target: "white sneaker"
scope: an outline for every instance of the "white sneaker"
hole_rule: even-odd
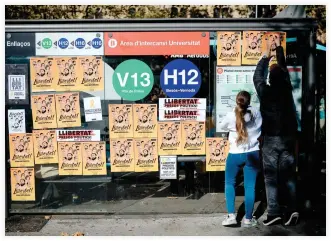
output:
[[[234,214],[229,214],[225,216],[225,219],[222,223],[223,226],[228,226],[237,224],[236,217],[236,215]]]
[[[257,225],[258,223],[255,217],[254,217],[251,219],[247,219],[244,217],[242,221],[243,228],[244,227],[253,227]]]

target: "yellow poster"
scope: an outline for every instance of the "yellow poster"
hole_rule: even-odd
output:
[[[77,57],[63,57],[59,58],[55,58],[55,60],[58,72],[58,78],[56,84],[56,91],[79,91],[79,85],[78,76],[80,76],[80,69],[78,64]]]
[[[137,138],[152,138],[152,137],[156,138],[157,136],[157,105],[155,104],[134,104],[133,106],[133,110],[134,132],[134,137]]]
[[[33,130],[34,155],[35,160],[35,164],[45,164],[58,163],[57,142],[56,131],[54,130]]]
[[[109,135],[111,139],[118,138],[132,138],[133,136],[133,116],[132,105],[122,104],[111,104],[108,106],[109,116]]]
[[[33,128],[36,129],[40,129],[57,128],[57,124],[56,120],[57,120],[56,112],[55,97],[52,93],[48,95],[33,95],[31,98],[32,111],[33,123]]]
[[[264,32],[260,31],[243,31],[242,53],[242,64],[247,65],[256,65],[261,57],[263,53],[262,48],[262,39]]]
[[[175,122],[158,122],[158,155],[181,155],[182,148],[181,147],[181,122],[177,122],[173,121]]]
[[[61,94],[56,94],[55,97],[56,101],[57,119],[57,124],[59,128],[64,127],[80,127],[81,125],[81,118],[79,97],[79,93],[63,93]]]
[[[140,139],[136,139],[134,140],[134,144],[135,168],[135,172],[149,172],[158,171],[159,164],[158,163],[157,143],[157,139],[155,138],[142,138]]]
[[[191,121],[186,121],[182,122],[182,155],[205,155],[205,122]]]
[[[31,58],[30,61],[30,66],[31,86],[32,92],[53,91],[57,90],[56,89],[56,81],[58,78],[58,74],[56,66],[56,64],[53,58],[47,58],[43,57],[45,58]]]
[[[82,169],[83,171],[82,164],[82,143],[80,142],[58,142],[58,151],[59,171],[59,175],[82,175]]]
[[[206,171],[224,171],[225,169],[226,160],[228,155],[229,149],[229,145],[228,141],[222,138],[206,138]]]
[[[283,47],[284,51],[284,56],[286,56],[286,33],[284,32],[268,32],[263,36],[262,43],[262,50],[263,52],[267,52],[267,48],[268,44],[269,44],[271,52],[270,55],[275,57],[270,61],[270,64],[268,65],[277,64],[276,53],[276,47],[280,45]]]
[[[82,145],[83,170],[83,175],[107,175],[106,162],[106,147],[105,142],[83,142]]]
[[[35,201],[35,179],[34,168],[10,168],[11,178],[11,200],[14,201]]]
[[[10,134],[9,136],[10,152],[10,166],[13,167],[33,167],[34,165],[33,139],[32,134],[33,133],[26,133],[22,134]]]
[[[111,172],[133,172],[135,171],[134,160],[134,146],[133,139],[128,139],[122,138],[124,139],[112,139],[110,142],[111,165]]]
[[[84,56],[86,57],[79,57],[78,60],[80,69],[79,76],[78,80],[80,85],[79,88],[80,91],[93,91],[104,90],[104,63],[102,59],[102,57],[88,56],[89,57]]]
[[[240,66],[241,64],[241,32],[217,32],[217,65],[232,66]]]

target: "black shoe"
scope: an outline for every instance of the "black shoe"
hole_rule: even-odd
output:
[[[263,221],[263,224],[266,226],[274,225],[279,224],[283,223],[282,222],[282,217],[280,215],[274,216],[270,216],[268,215],[266,220]]]
[[[297,212],[292,212],[287,214],[286,214],[284,219],[285,223],[284,224],[285,226],[289,226],[296,225],[299,219],[299,213]]]

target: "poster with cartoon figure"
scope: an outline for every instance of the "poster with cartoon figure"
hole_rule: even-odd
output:
[[[158,122],[158,155],[181,155],[182,148],[181,145],[181,123],[179,122]]]
[[[79,83],[79,90],[82,91],[97,91],[104,90],[104,63],[101,57],[89,56],[85,56],[87,57],[80,57],[78,58],[80,70]]]
[[[8,128],[9,134],[16,133],[25,133],[26,131],[25,112],[25,110],[23,109],[12,109],[8,110]]]
[[[56,94],[55,97],[56,101],[57,117],[57,124],[59,128],[66,127],[80,127],[81,125],[81,115],[80,110],[79,93],[63,93],[61,94]]]
[[[58,142],[58,151],[59,171],[59,175],[82,175],[83,166],[82,161],[82,143],[80,142],[72,143],[74,142]]]
[[[30,68],[31,84],[31,88],[32,92],[52,91],[56,91],[56,82],[58,79],[58,73],[56,65],[54,58],[31,58],[30,61]]]
[[[83,170],[83,175],[107,175],[106,162],[106,147],[105,142],[83,142],[82,145]]]
[[[31,99],[32,106],[33,128],[36,129],[42,129],[57,128],[57,118],[56,111],[55,98],[53,94],[49,94],[51,95],[33,95]]]
[[[132,138],[133,136],[133,114],[132,105],[122,104],[109,104],[108,108],[109,114],[109,135],[110,139],[123,138]]]
[[[11,186],[11,200],[14,201],[35,201],[35,179],[34,168],[10,168]]]
[[[10,157],[10,166],[13,167],[33,167],[34,165],[34,157],[33,144],[33,140],[32,133],[26,133],[22,134],[11,134],[9,135]]]
[[[35,164],[45,164],[58,163],[57,142],[56,130],[33,130],[34,155],[35,160]]]
[[[217,32],[217,65],[234,66],[240,66],[241,64],[241,32]]]
[[[133,110],[134,132],[134,137],[137,138],[156,138],[157,136],[157,105],[155,104],[134,104],[133,106]]]
[[[273,64],[277,64],[276,51],[276,47],[281,45],[283,48],[284,52],[284,56],[286,56],[286,33],[284,32],[267,32],[263,35],[262,42],[262,51],[263,53],[267,52],[267,46],[270,46],[270,55],[273,56],[273,57],[269,63],[270,67]]]
[[[136,172],[151,172],[155,171],[155,172],[159,170],[158,156],[157,149],[157,139],[155,138],[141,138],[139,139],[135,139],[134,141],[135,171]]]
[[[60,58],[55,58],[56,65],[58,72],[58,78],[56,84],[56,91],[79,91],[79,85],[78,76],[80,76],[80,69],[78,64],[77,57],[64,57]]]
[[[111,165],[111,172],[133,172],[135,171],[134,158],[134,146],[133,139],[129,139],[123,138],[121,139],[112,139],[110,142]]]
[[[262,38],[264,34],[264,32],[260,31],[243,31],[242,53],[242,64],[247,65],[257,65],[257,64],[263,53],[262,46]]]
[[[185,121],[183,122],[182,123],[182,155],[205,155],[205,133],[206,131],[205,126],[205,122],[189,121]]]
[[[229,141],[222,138],[206,138],[206,171],[224,171],[225,169],[226,160],[228,155],[229,149]]]

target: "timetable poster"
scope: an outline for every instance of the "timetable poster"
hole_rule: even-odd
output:
[[[205,122],[189,121],[184,121],[186,122],[182,122],[182,155],[205,155],[205,133],[206,131],[205,126]]]
[[[129,139],[123,138],[121,139],[111,139],[110,142],[111,165],[111,172],[133,172],[135,171],[134,158],[134,144],[133,139]]]
[[[66,127],[80,127],[81,125],[81,114],[80,110],[79,93],[63,93],[61,94],[56,94],[55,97],[56,101],[57,119],[57,124],[59,128]]]
[[[59,175],[82,175],[82,152],[81,147],[82,149],[82,143],[80,142],[58,142],[58,151],[59,171]]]
[[[167,156],[170,155],[181,155],[181,124],[182,123],[173,121],[174,122],[159,122],[158,125],[158,154]]]
[[[83,175],[107,175],[106,162],[106,147],[105,142],[83,142],[82,145],[83,170]]]
[[[54,130],[33,130],[34,153],[35,157],[35,164],[45,164],[58,163],[57,142],[56,131]]]
[[[10,166],[13,167],[33,167],[34,165],[34,159],[33,142],[32,133],[27,133],[21,134],[17,133],[15,134],[11,134],[9,135],[10,157]]]
[[[230,66],[240,66],[241,64],[241,32],[217,32],[217,65]]]
[[[35,201],[35,177],[34,168],[10,168],[11,186],[11,200],[14,201]]]
[[[133,136],[133,114],[132,105],[122,104],[110,104],[108,105],[109,117],[109,135],[111,139],[122,138],[132,138]]]
[[[138,139],[134,139],[134,144],[135,168],[135,172],[149,172],[158,171],[159,165],[158,161],[157,144],[157,139],[155,138],[142,138]]]
[[[57,128],[57,117],[56,112],[55,97],[52,93],[48,95],[33,95],[31,100],[32,106],[33,128],[36,129],[40,129]]]
[[[156,138],[157,136],[157,105],[155,104],[134,104],[133,107],[134,132],[134,137],[137,138]]]
[[[206,171],[224,171],[227,157],[229,150],[229,145],[228,141],[222,138],[206,138]]]

